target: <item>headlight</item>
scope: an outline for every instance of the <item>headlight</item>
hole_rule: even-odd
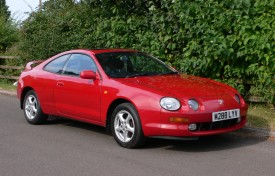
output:
[[[196,111],[198,110],[199,106],[198,102],[196,100],[192,99],[188,100],[188,103],[189,107]]]
[[[238,103],[238,104],[242,103],[240,101],[240,97],[236,94],[235,93],[234,98]]]
[[[161,99],[160,102],[160,106],[166,110],[173,111],[175,111],[179,109],[181,105],[179,101],[177,99],[168,97],[165,97]]]

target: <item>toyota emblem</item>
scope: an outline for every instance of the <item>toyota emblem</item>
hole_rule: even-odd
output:
[[[217,101],[219,102],[218,103],[221,105],[225,102],[221,99]]]

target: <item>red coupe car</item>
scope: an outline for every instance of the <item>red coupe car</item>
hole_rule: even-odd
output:
[[[37,124],[44,123],[49,115],[65,117],[102,126],[110,129],[117,143],[121,146],[127,148],[133,148],[142,145],[146,137],[180,138],[205,136],[229,132],[242,128],[246,124],[247,105],[238,92],[232,87],[209,79],[182,74],[159,60],[145,53],[133,50],[117,49],[108,49],[86,50],[81,49],[64,52],[52,57],[45,61],[36,61],[28,63],[18,82],[17,94],[26,119],[31,124]],[[35,63],[39,65],[33,67]]]

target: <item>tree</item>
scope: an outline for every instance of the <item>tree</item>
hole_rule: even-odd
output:
[[[8,7],[5,0],[0,0],[0,52],[4,52],[16,42],[18,41],[18,32],[16,26],[10,17],[10,12],[8,9]]]
[[[18,32],[16,27],[10,20],[6,21],[5,17],[1,16],[0,17],[0,52],[4,52],[16,42],[18,41]]]
[[[8,6],[6,4],[6,0],[0,0],[0,16],[5,18],[6,22],[10,17],[10,11],[8,10]]]

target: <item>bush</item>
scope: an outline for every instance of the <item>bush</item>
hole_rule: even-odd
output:
[[[18,41],[18,32],[16,27],[11,20],[7,20],[6,17],[0,15],[0,53],[3,53],[16,42]]]
[[[144,0],[118,0],[114,1],[102,0],[83,0],[79,2],[72,0],[49,0],[44,3],[42,8],[33,14],[24,22],[21,33],[22,37],[20,48],[24,61],[45,59],[61,51],[77,48],[133,48],[152,53],[173,65],[181,71],[187,73],[212,78],[229,84],[237,88],[242,94],[246,94],[245,89],[247,84],[252,84],[249,94],[265,97],[270,103],[274,103],[275,71],[275,23],[274,19],[275,13],[275,0],[188,0],[184,1],[180,0],[167,1],[155,0],[148,1]]]

